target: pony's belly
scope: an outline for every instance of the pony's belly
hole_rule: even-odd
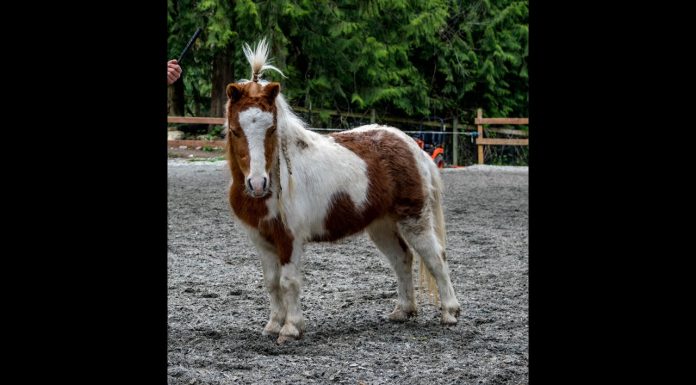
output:
[[[310,240],[315,241],[335,241],[348,236],[356,234],[362,231],[376,219],[381,217],[387,214],[385,207],[381,207],[373,205],[368,205],[357,207],[347,193],[337,193],[334,197],[331,207],[325,215],[318,230],[313,231]]]

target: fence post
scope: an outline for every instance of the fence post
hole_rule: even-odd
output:
[[[370,122],[374,124],[376,121],[376,112],[374,108],[372,109],[371,110],[371,117]]]
[[[456,166],[458,165],[458,118],[456,115],[453,119],[452,125],[453,139],[453,165]]]
[[[477,139],[478,160],[478,164],[484,164],[484,149],[482,144],[478,144],[479,140],[484,138],[483,137],[483,126],[480,124],[477,125],[477,130],[478,134]],[[477,117],[478,119],[482,119],[482,109],[480,108],[478,109],[477,110]]]

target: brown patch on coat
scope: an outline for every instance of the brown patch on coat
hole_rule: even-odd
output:
[[[232,173],[233,182],[229,194],[229,201],[235,215],[246,224],[254,228],[259,228],[261,220],[268,214],[268,209],[266,205],[266,200],[270,198],[270,194],[261,198],[252,198],[245,192],[244,177],[238,165],[229,162]]]
[[[246,224],[257,229],[267,242],[274,246],[282,266],[286,264],[290,261],[293,248],[292,244],[294,238],[279,218],[274,218],[270,220],[263,219],[268,215],[268,209],[266,205],[266,201],[271,195],[261,198],[253,198],[247,195],[244,191],[244,186],[233,182],[229,195],[230,204],[236,216]],[[232,176],[238,173],[241,177],[241,171],[235,171]]]
[[[362,209],[357,208],[347,193],[341,192],[334,194],[328,214],[325,220],[325,234],[315,236],[312,240],[321,241],[333,241],[361,231],[375,219],[389,215],[396,220],[419,217],[424,207],[426,198],[423,184],[413,153],[406,142],[391,132],[377,129],[363,132],[343,132],[330,135],[335,141],[353,152],[366,162],[368,180],[367,201]]]
[[[275,246],[276,252],[279,257],[281,265],[284,265],[290,262],[293,249],[293,237],[288,230],[283,222],[277,217],[270,220],[264,220],[260,222],[259,230],[261,234],[267,241]]]

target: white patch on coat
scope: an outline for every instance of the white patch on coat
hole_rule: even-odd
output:
[[[291,167],[292,175],[290,176],[284,164],[285,160],[281,156],[281,182],[286,201],[284,208],[288,227],[296,231],[295,236],[304,239],[308,239],[315,235],[325,234],[324,223],[336,193],[342,192],[347,194],[359,210],[367,203],[367,194],[369,182],[366,162],[350,150],[336,143],[332,139],[312,133],[301,139],[307,144],[306,148],[295,145],[292,139],[288,140],[289,144],[287,149],[288,155],[292,160]],[[289,183],[292,177],[292,189]]]
[[[239,113],[239,123],[246,137],[249,151],[250,161],[250,172],[247,178],[261,177],[266,175],[266,168],[265,149],[264,142],[267,129],[271,127],[273,123],[273,113],[263,111],[256,107],[252,107]]]
[[[279,213],[278,206],[278,201],[275,196],[273,196],[265,201],[268,212],[266,216],[262,219],[267,220],[271,220],[277,217]],[[274,185],[278,182],[274,179],[271,183]]]
[[[334,195],[340,192],[346,193],[359,210],[367,204],[367,195],[369,183],[366,162],[352,151],[336,143],[333,138],[318,134],[306,129],[303,121],[293,114],[282,95],[278,95],[276,102],[278,132],[281,137],[279,154],[280,166],[280,180],[282,196],[278,209],[282,214],[287,227],[295,239],[307,240],[325,233],[324,223],[331,206]],[[281,150],[285,142],[285,153]],[[291,163],[287,164],[286,154]]]

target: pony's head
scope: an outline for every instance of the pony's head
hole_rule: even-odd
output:
[[[269,193],[271,180],[269,176],[274,162],[277,158],[278,137],[277,132],[277,112],[275,100],[280,91],[280,84],[258,81],[264,69],[279,70],[273,66],[266,64],[268,49],[265,38],[256,45],[253,50],[245,43],[244,52],[252,67],[252,80],[229,84],[226,89],[228,98],[227,109],[227,131],[230,162],[235,162],[245,178],[243,182],[248,195],[257,198],[264,197]]]
[[[227,94],[229,99],[228,108],[228,143],[231,157],[230,161],[236,162],[243,174],[245,187],[251,197],[262,197],[269,193],[270,179],[269,174],[277,153],[278,139],[276,127],[277,119],[275,99],[279,92],[281,86],[277,83],[270,83],[263,85],[256,82],[250,82],[243,84],[233,83],[228,85]]]

